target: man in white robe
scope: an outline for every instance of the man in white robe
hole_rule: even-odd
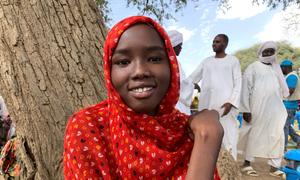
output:
[[[216,56],[205,58],[192,74],[188,77],[193,83],[197,83],[201,81],[201,93],[199,99],[199,111],[206,109],[214,109],[218,111],[220,115],[220,121],[224,129],[223,146],[231,153],[235,160],[237,159],[237,152],[238,130],[238,122],[236,118],[238,114],[238,109],[240,100],[241,82],[241,72],[239,60],[234,56],[226,54],[225,50],[228,44],[228,39],[227,35],[223,34],[219,34],[214,38],[212,46]]]
[[[193,93],[194,89],[194,86],[192,82],[188,81],[188,79],[187,79],[179,61],[178,61],[180,77],[180,94],[178,103],[176,104],[176,108],[181,112],[186,114],[189,115],[191,114],[190,106],[192,102]],[[183,42],[183,36],[181,32],[174,30],[172,30],[168,32],[169,37],[171,41],[172,46],[175,52],[176,56],[179,56],[180,53],[182,48]]]
[[[275,43],[271,41],[262,44],[258,51],[259,60],[249,65],[245,71],[243,78],[243,82],[240,111],[243,112],[244,123],[240,131],[239,147],[245,154],[245,159],[242,171],[251,176],[258,176],[257,172],[252,167],[250,163],[256,157],[267,158],[269,159],[268,163],[271,167],[270,171],[270,175],[277,176],[282,176],[283,172],[278,170],[281,164],[281,158],[284,152],[284,133],[283,128],[287,117],[287,113],[283,103],[283,96],[288,95],[283,75],[281,71],[277,69],[278,64],[276,62],[276,53],[277,47]]]

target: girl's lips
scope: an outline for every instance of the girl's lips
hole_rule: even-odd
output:
[[[129,92],[129,94],[133,97],[137,99],[145,99],[150,97],[154,92],[155,88],[153,87],[142,87],[144,88],[139,88],[131,89]]]

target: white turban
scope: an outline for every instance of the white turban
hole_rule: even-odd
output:
[[[183,37],[182,33],[179,32],[175,30],[171,30],[167,32],[169,33],[168,34],[171,41],[172,47],[174,47],[180,44],[181,43],[183,43]]]
[[[259,48],[257,53],[260,61],[266,63],[272,63],[270,64],[276,63],[277,50],[277,46],[275,42],[273,41],[268,41],[261,44],[261,46]],[[274,55],[265,57],[262,56],[262,52],[267,49],[274,49],[275,51]]]
[[[277,46],[275,42],[273,41],[267,41],[260,46],[258,50],[258,57],[261,62],[266,63],[271,63],[273,68],[278,74],[279,82],[283,92],[283,97],[285,97],[285,98],[289,96],[289,89],[287,85],[286,81],[279,64],[276,62],[277,50]],[[266,49],[268,49],[271,48],[275,50],[275,51],[274,55],[270,56],[262,57],[262,52]]]

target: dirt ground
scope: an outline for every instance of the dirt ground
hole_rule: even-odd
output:
[[[260,158],[256,158],[254,163],[252,163],[253,168],[258,172],[259,176],[257,177],[251,177],[243,174],[241,179],[244,180],[279,180],[283,178],[274,177],[270,176],[269,173],[269,168],[270,168],[268,164],[267,165],[267,160],[265,159]],[[240,156],[238,159],[239,166],[241,166],[243,164],[243,160]]]

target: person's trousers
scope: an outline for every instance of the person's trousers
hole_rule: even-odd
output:
[[[285,147],[287,146],[288,142],[288,136],[289,134],[291,138],[295,143],[300,144],[300,136],[296,133],[294,129],[291,125],[292,122],[296,113],[296,109],[287,109],[288,115],[284,128],[285,140]]]

